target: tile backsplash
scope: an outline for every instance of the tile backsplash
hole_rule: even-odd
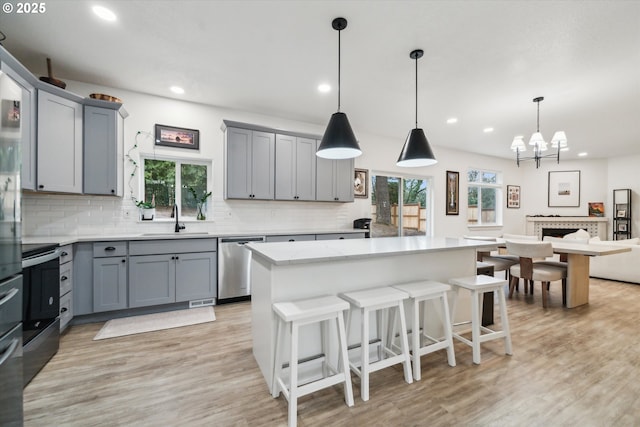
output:
[[[44,236],[123,235],[154,232],[173,232],[173,221],[139,221],[138,210],[130,199],[107,196],[49,194],[24,192],[22,212],[23,218],[23,235],[31,237]],[[357,216],[353,212],[353,203],[291,202],[276,201],[226,200],[214,197],[207,221],[186,221],[186,231],[205,231],[224,234],[234,233],[243,234],[249,233],[288,232],[310,230],[318,231],[351,228],[353,219]]]

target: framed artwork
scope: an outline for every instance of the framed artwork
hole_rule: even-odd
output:
[[[604,203],[602,202],[590,202],[588,203],[589,207],[588,211],[590,217],[604,217]]]
[[[190,149],[199,150],[199,130],[174,127],[157,124],[155,126],[155,145],[160,146],[165,146]]]
[[[19,128],[20,126],[21,111],[20,108],[20,101],[16,100],[12,100],[2,99],[1,109],[2,119],[1,121],[2,127],[15,128]]]
[[[459,215],[459,172],[451,171],[446,171],[446,215]]]
[[[619,218],[626,218],[626,210],[622,209],[618,209],[620,210],[617,210],[616,217]]]
[[[368,198],[368,182],[369,171],[366,169],[359,169],[355,168],[354,171],[354,197],[359,198]]]
[[[619,223],[618,226],[618,231],[622,232],[626,232],[627,230],[627,224],[625,223]]]
[[[580,207],[580,173],[579,169],[574,171],[550,171],[548,174],[548,207]]]
[[[507,185],[507,208],[520,208],[520,186],[511,185]]]

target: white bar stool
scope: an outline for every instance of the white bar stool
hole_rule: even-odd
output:
[[[410,296],[413,307],[413,313],[411,334],[412,338],[411,341],[413,373],[414,379],[417,381],[421,379],[421,371],[420,356],[428,354],[443,349],[447,350],[448,363],[451,367],[456,366],[454,347],[452,336],[452,329],[447,294],[451,289],[451,285],[433,281],[422,281],[396,285],[392,286],[406,293]],[[427,302],[432,300],[441,304],[440,319],[443,327],[444,339],[435,338],[428,335],[426,330],[427,318]],[[420,318],[422,314],[423,320],[423,328],[421,333],[420,329]]]
[[[504,287],[508,281],[484,275],[478,275],[459,278],[450,279],[449,283],[454,286],[455,296],[452,314],[452,319],[454,319],[456,305],[460,289],[463,288],[469,290],[471,294],[471,320],[452,324],[455,326],[471,323],[472,333],[472,339],[468,340],[454,331],[453,337],[472,347],[473,351],[473,363],[480,364],[481,360],[480,343],[501,338],[504,339],[505,353],[511,356],[512,352],[512,346],[507,313]],[[481,296],[486,292],[496,292],[500,309],[500,317],[502,330],[498,331],[490,329],[481,325]]]
[[[296,426],[297,420],[297,398],[340,383],[344,383],[345,400],[348,406],[353,406],[354,402],[350,372],[348,368],[348,359],[346,335],[343,312],[349,309],[349,303],[335,296],[325,296],[316,298],[287,302],[273,303],[273,310],[279,317],[276,339],[275,365],[273,370],[272,397],[277,398],[281,390],[289,402],[288,413],[288,422],[290,427]],[[304,325],[322,322],[322,351],[324,355],[323,371],[326,376],[330,370],[331,375],[304,385],[298,385],[298,348],[299,328]],[[335,319],[337,326],[339,346],[339,365],[342,369],[337,371],[328,365],[328,322]],[[291,341],[289,365],[290,371],[288,387],[282,376],[283,369],[282,352],[283,330],[286,325],[290,329]]]
[[[369,373],[400,363],[404,364],[404,374],[406,383],[412,383],[411,366],[403,301],[408,298],[408,294],[392,287],[383,287],[339,294],[339,296],[349,302],[352,307],[348,314],[347,331],[351,327],[352,310],[360,310],[361,316],[361,364],[359,370],[356,364],[350,364],[351,369],[361,378],[361,397],[363,401],[369,400]],[[391,348],[391,338],[390,334],[386,337],[383,329],[381,310],[394,310],[394,321],[397,314],[400,319],[400,329],[401,353],[395,353]],[[369,319],[371,311],[377,314],[378,337],[381,341],[379,353],[379,360],[375,362],[369,362]]]

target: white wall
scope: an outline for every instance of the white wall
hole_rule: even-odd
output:
[[[434,210],[435,236],[460,236],[464,234],[497,235],[504,233],[523,233],[525,229],[524,215],[536,214],[587,215],[587,201],[606,201],[609,192],[606,160],[553,163],[550,159],[536,170],[532,162],[524,162],[519,169],[514,160],[485,156],[447,149],[445,141],[431,141],[438,162],[435,166],[423,168],[400,168],[394,165],[406,135],[394,139],[371,135],[355,129],[364,154],[355,161],[356,167],[378,172],[432,178],[435,197]],[[138,133],[138,148],[132,150],[131,155],[137,161],[141,153],[211,159],[213,163],[213,212],[209,212],[207,221],[187,222],[187,231],[208,231],[224,233],[242,233],[282,231],[329,230],[351,228],[353,219],[370,216],[370,199],[356,199],[354,203],[291,202],[223,200],[223,133],[220,128],[224,119],[288,130],[323,135],[325,124],[318,125],[192,103],[70,81],[67,86],[69,90],[82,96],[95,92],[107,93],[122,99],[129,116],[125,121],[125,154],[133,147]],[[128,182],[134,166],[125,160],[125,198],[26,193],[24,199],[24,234],[28,236],[142,233],[172,230],[172,225],[165,222],[137,222],[137,210],[131,200]],[[504,187],[508,184],[521,186],[521,209],[504,209],[504,228],[470,229],[466,226],[466,169],[473,167],[502,171]],[[547,208],[547,170],[582,170],[581,208]],[[154,146],[152,135],[156,123],[200,130],[200,151]],[[446,170],[460,171],[460,216],[444,215]],[[139,170],[132,183],[134,197],[138,197]]]

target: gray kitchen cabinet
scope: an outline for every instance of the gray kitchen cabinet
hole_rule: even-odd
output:
[[[276,164],[275,187],[275,199],[280,200],[292,200],[311,201],[316,199],[316,149],[317,143],[315,139],[306,138],[287,135],[277,134],[275,142]]]
[[[97,242],[93,244],[93,312],[100,312],[114,310],[123,309],[128,307],[127,298],[127,261],[126,242]]]
[[[200,299],[213,298],[217,293],[216,285],[217,271],[217,261],[216,252],[206,252],[202,253],[185,253],[176,255],[175,280],[175,294],[176,302],[188,301]]]
[[[217,259],[216,255],[217,239],[183,239],[179,240],[137,241],[130,242],[129,271],[129,307],[138,307],[211,298],[215,298],[217,291]]]
[[[278,235],[266,236],[265,241],[268,242],[284,242],[305,241],[309,241],[316,240],[316,236],[313,234],[299,234],[297,235]]]
[[[86,242],[75,243],[73,251],[74,252],[73,299],[73,312],[74,316],[84,315],[93,313],[93,244]]]
[[[20,114],[19,126],[10,126],[3,129],[3,135],[9,137],[13,135],[17,137],[21,135],[20,153],[2,152],[2,160],[15,159],[20,155],[22,160],[21,167],[21,189],[36,190],[36,124],[37,102],[36,91],[31,73],[6,51],[0,51],[0,73],[8,76],[17,86],[9,85],[2,88],[4,101],[22,99],[18,109]],[[16,89],[18,93],[10,93]],[[4,110],[1,114],[8,114]]]
[[[234,199],[274,199],[275,163],[275,135],[272,133],[230,127],[226,128],[226,155],[225,159],[226,181],[226,198]]]
[[[84,171],[83,192],[87,194],[123,196],[123,179],[124,121],[126,113],[122,108],[118,108],[119,104],[102,101],[94,101],[112,105],[112,108],[89,105],[84,105]]]
[[[353,188],[354,176],[354,163],[353,159],[344,159],[336,160],[317,157],[316,162],[316,200],[321,201],[353,202],[354,198]]]
[[[73,317],[73,275],[74,269],[73,264],[73,249],[72,245],[65,245],[60,248],[61,254],[59,259],[60,267],[60,275],[59,279],[60,291],[59,311],[60,323],[60,331],[64,331]]]
[[[160,255],[131,256],[129,259],[129,276],[130,280],[129,293],[130,307],[138,307],[171,303],[175,301],[175,255],[169,255],[164,254]]]
[[[82,193],[83,163],[82,130],[83,109],[81,103],[38,89],[37,160],[37,190],[44,191],[75,193]]]

